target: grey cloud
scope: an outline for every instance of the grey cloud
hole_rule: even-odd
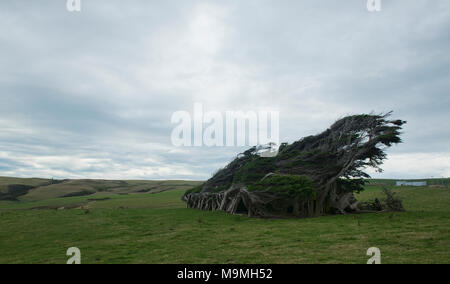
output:
[[[321,132],[338,118],[348,114],[394,110],[394,116],[409,121],[405,128],[404,143],[389,150],[391,159],[386,164],[387,170],[381,177],[417,177],[448,174],[450,170],[443,157],[449,156],[450,135],[445,129],[449,116],[449,84],[450,4],[446,1],[382,1],[383,9],[380,13],[367,13],[364,0],[338,1],[251,0],[247,1],[123,1],[115,0],[83,1],[82,13],[67,13],[64,1],[0,1],[0,166],[0,175],[74,177],[149,178],[181,178],[200,179],[209,177],[218,167],[222,167],[245,148],[172,147],[170,140],[172,113],[178,110],[192,111],[193,102],[203,102],[209,110],[257,110],[261,108],[274,108],[280,111],[280,140],[291,142],[304,136]],[[424,162],[428,158],[429,171],[417,170],[417,175],[407,164]]]

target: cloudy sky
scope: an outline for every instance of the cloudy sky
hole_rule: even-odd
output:
[[[258,111],[265,108],[280,111],[280,141],[292,142],[304,136],[321,132],[337,119],[349,114],[394,111],[393,117],[409,121],[404,129],[403,143],[388,150],[389,158],[383,167],[385,172],[374,177],[399,178],[450,177],[450,95],[450,0],[382,0],[382,12],[367,12],[366,0],[337,1],[297,0],[156,1],[82,0],[82,12],[67,12],[65,0],[1,0],[0,5],[0,176],[74,178],[134,179],[206,179],[218,168],[226,164],[243,149],[238,147],[174,147],[170,138],[174,126],[171,122],[171,115],[178,110],[192,111],[195,102],[203,103],[205,109],[223,112],[230,110]]]

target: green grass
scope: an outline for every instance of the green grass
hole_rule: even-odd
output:
[[[210,212],[188,209],[180,199],[185,190],[177,190],[154,194],[139,194],[121,195],[106,193],[85,197],[58,198],[40,201],[0,202],[0,263],[63,263],[67,262],[66,249],[74,246],[80,248],[82,263],[362,263],[367,262],[366,249],[374,246],[381,249],[381,263],[450,263],[450,190],[446,188],[402,188],[395,190],[404,203],[407,212],[333,216],[305,219],[256,219],[226,214],[222,212]],[[28,210],[40,206],[66,206],[70,204],[84,204],[90,209],[88,214],[79,209],[63,210]],[[364,200],[383,196],[378,186],[369,186],[356,198]],[[86,203],[88,198],[110,197],[111,199]]]
[[[24,178],[4,177],[0,177],[0,193],[5,193],[8,189],[8,185],[15,184],[19,184],[33,186],[47,185],[48,184],[50,180],[37,178]]]
[[[0,177],[0,201],[5,200],[5,195],[1,196],[9,191],[8,186],[15,185],[25,185],[35,187],[24,194],[16,198],[21,201],[46,201],[50,199],[72,196],[85,196],[99,193],[122,194],[126,194],[148,192],[157,192],[178,189],[186,190],[203,183],[199,181],[165,180],[158,181],[154,180],[89,180],[85,179],[81,180],[61,180],[61,181],[46,179],[27,179],[4,177]]]

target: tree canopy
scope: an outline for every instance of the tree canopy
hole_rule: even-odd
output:
[[[384,114],[364,114],[348,116],[338,120],[326,130],[320,134],[303,138],[291,144],[285,143],[281,144],[277,155],[273,157],[262,157],[258,154],[261,147],[255,146],[240,154],[224,168],[219,170],[203,184],[187,192],[182,199],[188,202],[188,207],[210,210],[219,209],[234,213],[240,208],[245,208],[249,215],[268,216],[287,213],[299,216],[312,216],[358,209],[358,204],[353,196],[353,192],[362,190],[365,178],[371,177],[365,170],[370,167],[382,172],[380,167],[386,158],[386,149],[395,144],[402,142],[400,137],[402,126],[406,122],[402,120],[389,120],[391,112]]]

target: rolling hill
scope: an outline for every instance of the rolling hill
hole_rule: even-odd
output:
[[[186,181],[178,180],[162,181],[150,180],[90,180],[86,179],[74,180],[62,180],[31,178],[27,179],[7,177],[0,177],[0,201],[38,201],[50,199],[69,197],[98,195],[107,194],[121,194],[156,193],[171,190],[181,190],[188,189],[200,184],[202,182],[196,181]]]

